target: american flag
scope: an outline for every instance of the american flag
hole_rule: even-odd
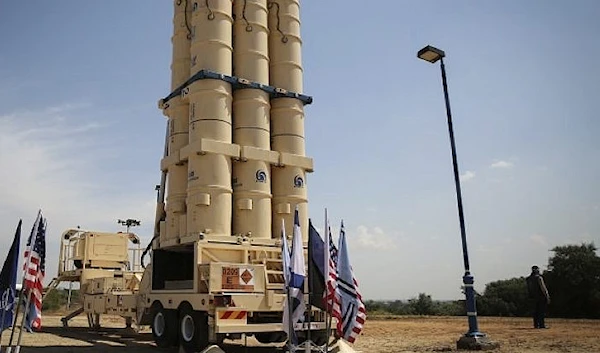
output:
[[[342,318],[341,332],[341,336],[349,342],[353,344],[362,331],[366,318],[366,309],[359,290],[357,281],[355,277],[350,263],[346,241],[344,226],[342,221],[340,232],[339,247],[340,252],[337,265],[337,270],[338,276],[337,280]]]
[[[342,317],[340,303],[340,296],[337,283],[337,273],[338,251],[332,239],[330,226],[327,221],[326,240],[325,242],[326,246],[325,253],[327,265],[325,279],[326,283],[326,288],[324,295],[325,306],[330,314],[337,319],[337,330],[341,335],[342,329]]]
[[[41,318],[43,291],[43,282],[45,274],[45,266],[46,244],[45,238],[46,232],[46,221],[42,216],[40,211],[37,218],[31,233],[28,239],[24,256],[25,260],[24,266],[25,278],[23,288],[27,296],[30,296],[30,305],[29,312],[27,316],[29,327],[35,329],[41,329]]]

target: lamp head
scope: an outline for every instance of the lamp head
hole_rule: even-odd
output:
[[[429,45],[418,51],[417,57],[421,59],[427,61],[431,63],[435,63],[436,62],[444,57],[445,57],[445,52],[442,50]]]

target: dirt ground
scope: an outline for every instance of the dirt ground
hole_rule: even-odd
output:
[[[600,352],[600,321],[584,320],[546,319],[549,329],[533,329],[531,319],[523,318],[496,318],[480,317],[478,321],[480,331],[486,333],[489,339],[500,344],[500,348],[492,352],[513,353],[580,352]],[[456,342],[468,329],[467,317],[401,317],[393,320],[367,320],[363,333],[355,345],[355,349],[371,353],[426,352],[456,351]]]
[[[81,316],[72,320],[69,329],[62,328],[60,324],[60,316],[51,316],[45,315],[43,332],[23,333],[21,352],[46,353],[115,353],[127,351],[129,353],[177,351],[155,348],[149,328],[145,328],[138,333],[125,331],[123,319],[103,316],[102,324],[103,328],[99,330],[88,329],[85,317]],[[500,343],[500,348],[492,352],[513,353],[580,352],[584,353],[600,352],[600,321],[548,319],[549,329],[543,330],[532,330],[530,320],[525,318],[479,318],[480,331],[485,332],[491,340]],[[456,340],[465,333],[468,326],[465,317],[399,317],[393,319],[369,318],[361,336],[353,347],[357,350],[366,353],[435,352],[456,351]],[[269,347],[244,347],[244,341],[227,341],[223,349],[229,353],[256,353],[281,352],[280,345],[273,345]],[[5,331],[2,336],[2,348],[8,343],[10,331]],[[247,341],[248,346],[258,346],[257,342],[251,336]]]

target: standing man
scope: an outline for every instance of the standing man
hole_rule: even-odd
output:
[[[538,266],[534,265],[531,273],[526,279],[529,296],[533,301],[533,318],[534,328],[539,329],[547,328],[545,324],[545,316],[548,304],[550,303],[550,297],[543,278],[540,273]]]

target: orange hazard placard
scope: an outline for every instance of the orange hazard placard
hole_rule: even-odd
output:
[[[222,289],[239,290],[254,290],[254,268],[226,267],[222,267]]]

